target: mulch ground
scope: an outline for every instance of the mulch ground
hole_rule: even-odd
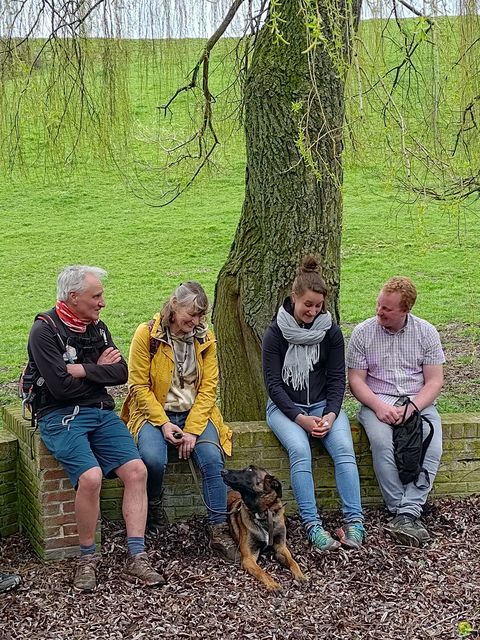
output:
[[[268,639],[423,640],[431,638],[447,640],[461,637],[458,623],[469,622],[473,630],[467,637],[480,638],[480,495],[465,500],[441,499],[432,502],[425,519],[434,539],[427,548],[418,549],[397,546],[384,535],[385,514],[380,509],[367,509],[368,541],[362,550],[317,554],[307,543],[298,520],[294,518],[288,522],[289,543],[295,556],[310,579],[307,585],[295,585],[287,571],[266,555],[259,562],[285,587],[281,593],[270,593],[238,566],[228,565],[212,554],[207,545],[204,520],[197,518],[171,525],[162,536],[149,541],[149,553],[153,563],[165,572],[169,584],[157,589],[147,589],[127,582],[121,574],[125,559],[123,526],[119,523],[103,523],[103,559],[99,571],[99,586],[94,594],[78,594],[70,587],[75,560],[44,564],[35,557],[25,539],[19,534],[0,541],[0,561],[3,569],[20,573],[23,579],[21,587],[0,597],[0,640],[62,640],[93,639],[104,640],[170,638]],[[324,520],[331,530],[339,525],[339,513],[329,513]]]

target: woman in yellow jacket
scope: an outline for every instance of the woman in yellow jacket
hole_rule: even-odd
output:
[[[231,430],[224,422],[216,404],[218,373],[215,338],[204,321],[208,306],[207,296],[199,283],[190,281],[180,285],[165,303],[161,312],[148,323],[142,323],[135,332],[130,349],[129,360],[128,395],[122,409],[122,417],[137,441],[140,454],[148,470],[147,490],[149,503],[148,527],[157,531],[165,521],[162,505],[162,486],[168,458],[168,445],[174,445],[180,459],[192,458],[202,474],[204,499],[208,509],[210,544],[225,560],[235,560],[235,545],[229,534],[225,513],[227,488],[221,476],[223,465],[222,449],[227,455],[231,454]]]

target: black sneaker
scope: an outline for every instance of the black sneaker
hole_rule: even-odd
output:
[[[430,535],[424,526],[420,518],[416,518],[410,514],[399,514],[389,523],[385,526],[385,530],[397,543],[407,546],[420,547],[430,540]]]
[[[0,593],[4,593],[9,591],[15,588],[19,585],[21,581],[21,576],[14,574],[10,574],[0,573]]]

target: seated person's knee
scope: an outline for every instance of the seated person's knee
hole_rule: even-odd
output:
[[[100,467],[92,467],[80,475],[78,482],[78,489],[84,491],[94,494],[100,492],[102,484],[102,471]]]
[[[117,474],[122,480],[125,485],[129,484],[146,483],[147,477],[147,468],[141,459],[136,459],[128,462],[118,469],[117,470]]]

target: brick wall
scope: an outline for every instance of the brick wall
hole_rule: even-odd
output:
[[[17,463],[18,441],[16,437],[10,433],[0,428],[0,535],[5,536],[15,533],[18,529],[18,507],[17,484]]]
[[[66,475],[41,442],[38,433],[33,431],[28,423],[22,420],[19,408],[4,408],[4,427],[18,438],[18,503],[20,528],[30,539],[37,553],[47,559],[55,559],[77,554],[78,540],[73,519],[74,492]],[[441,466],[432,495],[467,496],[480,492],[480,415],[455,415],[442,415],[444,434],[444,453]],[[266,467],[282,481],[287,512],[293,512],[296,507],[290,487],[288,458],[278,442],[264,422],[231,423],[234,434],[234,449],[232,458],[226,460],[229,468],[241,468],[251,463]],[[187,463],[173,461],[176,453],[172,452],[172,460],[167,471],[165,486],[165,506],[170,519],[180,519],[205,510]],[[363,504],[376,504],[380,502],[380,495],[373,471],[367,438],[357,424],[352,424],[352,432],[359,468]],[[320,446],[314,453],[315,483],[319,505],[323,508],[335,508],[339,506],[335,486],[332,462]],[[111,519],[121,519],[122,484],[117,479],[103,482],[101,498],[102,515]],[[97,542],[100,542],[100,528],[97,529]],[[15,450],[15,441],[11,445]]]
[[[34,549],[39,556],[48,560],[60,559],[78,555],[78,542],[74,514],[74,505],[75,493],[68,478],[62,468],[42,443],[38,431],[31,428],[30,423],[22,419],[20,408],[6,407],[3,411],[4,428],[18,438],[17,476],[18,496],[18,518],[20,530],[27,535]],[[97,542],[100,543],[100,527],[97,526]]]

